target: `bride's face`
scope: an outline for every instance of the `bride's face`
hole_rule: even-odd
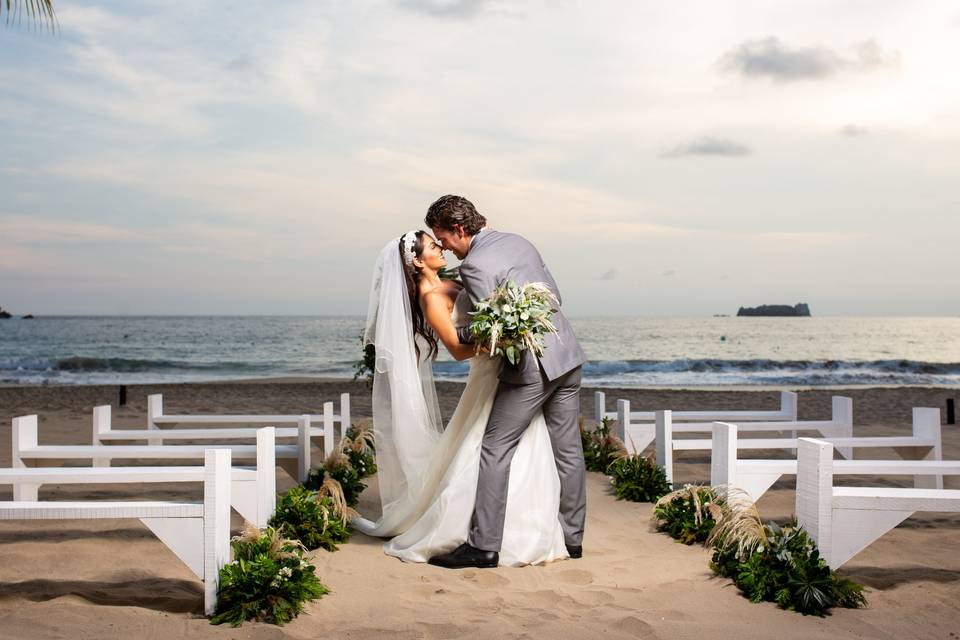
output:
[[[426,268],[435,272],[448,264],[443,254],[443,250],[433,237],[428,234],[424,233],[421,238],[422,248],[420,254],[414,261],[415,266],[422,268]]]

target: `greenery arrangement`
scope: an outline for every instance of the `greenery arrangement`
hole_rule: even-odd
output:
[[[580,420],[580,431],[586,469],[592,471],[606,473],[608,468],[614,461],[627,455],[624,443],[616,436],[611,433],[610,421],[605,416],[599,426],[592,430],[585,430],[583,419]]]
[[[327,457],[322,466],[311,470],[302,486],[310,490],[318,491],[330,480],[337,481],[347,506],[352,507],[357,505],[360,495],[367,486],[362,482],[360,473],[351,463],[347,455],[341,451],[333,453]]]
[[[335,480],[326,479],[316,492],[302,485],[292,488],[278,499],[276,510],[268,523],[283,535],[300,541],[306,549],[322,548],[331,551],[337,551],[337,545],[348,541],[351,533],[349,519],[354,512],[347,506],[341,489]]]
[[[614,460],[608,467],[606,472],[611,478],[616,498],[637,502],[655,502],[671,491],[671,486],[666,477],[665,471],[653,461],[640,455],[630,455]]]
[[[341,443],[341,449],[327,457],[322,466],[311,471],[303,484],[290,490],[280,498],[270,524],[276,527],[286,535],[300,540],[307,549],[323,548],[329,551],[336,551],[337,545],[348,541],[351,533],[349,520],[356,513],[351,509],[358,503],[360,494],[367,487],[361,480],[377,472],[373,433],[369,428],[355,425],[350,427]]]
[[[360,360],[355,363],[353,381],[356,381],[362,377],[365,379],[368,389],[372,389],[373,385],[376,362],[376,349],[374,343],[367,343],[363,345],[363,355]],[[360,336],[361,343],[363,343],[363,333]]]
[[[375,441],[373,431],[369,428],[352,425],[348,430],[345,436],[341,441],[341,449],[347,457],[349,462],[358,472],[360,479],[369,477],[377,473]]]
[[[681,543],[688,545],[706,542],[716,523],[709,507],[719,501],[716,491],[711,486],[685,485],[684,487],[662,496],[654,505],[653,516],[658,530],[666,533]]]
[[[478,350],[485,347],[489,352],[490,357],[503,356],[512,364],[517,364],[524,350],[530,350],[540,356],[544,350],[543,338],[549,333],[557,333],[551,319],[560,303],[545,283],[537,282],[520,285],[511,280],[495,289],[487,299],[477,302],[472,315],[470,330]]]
[[[300,542],[286,538],[276,529],[268,527],[263,532],[250,527],[231,542],[234,560],[220,570],[217,608],[211,619],[212,624],[229,623],[233,626],[240,626],[245,620],[256,620],[282,625],[296,617],[303,609],[304,603],[319,598],[329,592],[315,574],[315,567],[304,558],[304,547]]]
[[[754,602],[769,601],[804,614],[824,615],[833,607],[858,608],[866,604],[862,585],[839,576],[820,556],[814,541],[794,521],[782,527],[774,523],[763,524],[754,505],[741,492],[733,492],[724,504],[713,502],[709,507],[717,523],[706,542],[714,549],[710,566],[716,574],[732,579],[744,595]]]
[[[311,470],[303,486],[312,490],[319,490],[328,478],[337,481],[347,506],[352,507],[357,505],[360,495],[367,486],[361,481],[377,472],[373,432],[369,428],[352,425],[341,441],[340,450],[328,456],[321,467]]]

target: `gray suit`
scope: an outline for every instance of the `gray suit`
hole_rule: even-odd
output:
[[[560,520],[567,546],[581,546],[586,508],[584,462],[578,425],[579,411],[580,367],[587,360],[562,312],[558,310],[553,319],[559,335],[547,335],[542,357],[525,350],[516,367],[505,361],[500,373],[497,395],[483,438],[476,503],[468,541],[473,547],[488,551],[499,551],[501,545],[511,461],[520,439],[538,410],[542,410],[549,432],[561,483]],[[460,275],[468,294],[474,303],[488,297],[496,287],[511,279],[521,285],[532,282],[545,282],[560,299],[559,290],[536,248],[521,236],[484,229],[473,238],[468,254],[460,266]],[[460,342],[471,343],[468,327],[460,330]]]

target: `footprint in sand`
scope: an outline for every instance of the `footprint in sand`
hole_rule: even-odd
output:
[[[652,638],[659,638],[654,632],[653,627],[649,624],[638,618],[633,616],[627,616],[615,622],[615,626],[619,629],[635,637]]]
[[[488,571],[465,570],[461,575],[461,579],[485,588],[494,587],[503,587],[510,584],[510,580],[498,574]]]
[[[555,576],[557,580],[563,583],[577,585],[585,585],[593,583],[593,577],[590,572],[582,570],[565,570],[557,573]]]

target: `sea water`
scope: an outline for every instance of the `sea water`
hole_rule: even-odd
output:
[[[579,317],[570,321],[590,361],[584,366],[584,384],[607,386],[877,385],[882,384],[960,385],[960,318],[808,317],[804,318],[680,317]],[[361,353],[360,335],[364,321],[361,317],[288,316],[281,317],[63,316],[0,320],[0,384],[99,384],[223,380],[292,376],[351,377]],[[441,353],[434,368],[439,379],[464,380],[468,368]]]

